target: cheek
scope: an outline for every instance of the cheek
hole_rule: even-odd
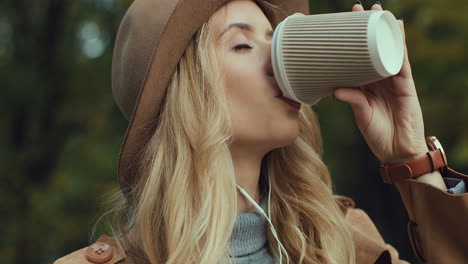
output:
[[[241,67],[231,64],[223,70],[225,70],[224,78],[226,90],[231,109],[231,114],[233,123],[235,140],[248,141],[252,143],[257,143],[265,141],[265,143],[275,147],[279,147],[288,144],[297,137],[299,128],[298,125],[298,113],[282,101],[273,96],[272,88],[266,83],[262,81],[261,72],[255,70],[254,66],[245,64]]]
[[[272,98],[267,98],[268,94],[267,88],[261,80],[261,73],[251,64],[245,63],[241,65],[236,65],[236,63],[231,63],[227,68],[226,66],[224,76],[226,91],[233,111],[233,115],[246,115],[248,118],[258,122],[262,122],[262,120],[267,118],[268,111],[267,110],[271,108]],[[247,117],[242,117],[245,122]]]
[[[232,94],[241,92],[243,90],[247,91],[252,90],[247,87],[255,86],[258,81],[258,75],[257,71],[254,66],[249,63],[242,63],[242,64],[231,61],[224,69],[224,78],[227,91]]]

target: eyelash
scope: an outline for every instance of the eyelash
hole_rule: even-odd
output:
[[[234,51],[238,51],[244,49],[251,49],[254,47],[246,44],[240,44],[242,45],[238,45],[233,48]]]

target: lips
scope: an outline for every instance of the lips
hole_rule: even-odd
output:
[[[278,96],[276,96],[287,103],[293,107],[297,109],[300,109],[301,105],[301,104],[297,102],[285,97],[282,95]]]

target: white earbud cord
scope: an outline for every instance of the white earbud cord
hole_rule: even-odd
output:
[[[268,177],[269,185],[268,202],[268,217],[271,227],[273,228],[272,233],[273,231],[275,235],[276,234],[276,230],[275,230],[273,225],[271,222],[271,210],[270,206],[271,198],[271,182],[270,177]],[[282,244],[277,237],[277,235],[274,237],[277,239],[278,245],[281,245],[281,247],[284,251],[286,255],[287,260],[287,264],[289,264],[289,257],[286,250]],[[282,258],[281,249],[279,249],[280,259],[280,264],[282,260]]]
[[[270,178],[269,180],[269,184],[268,205],[268,216],[266,215],[264,211],[251,197],[243,188],[238,185],[237,186],[237,187],[242,194],[250,201],[259,212],[265,216],[270,225],[272,233],[276,240],[278,244],[278,248],[280,257],[280,264],[282,263],[282,251],[283,249],[286,254],[287,262],[289,264],[289,257],[286,250],[280,241],[277,234],[275,229],[270,219],[271,214],[270,213],[270,205],[271,193],[271,189]]]

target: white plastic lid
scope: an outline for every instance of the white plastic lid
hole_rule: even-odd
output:
[[[377,11],[370,16],[368,27],[368,36],[369,50],[372,61],[377,71],[381,76],[386,77],[392,76],[398,73],[401,69],[404,57],[404,45],[403,38],[399,23],[392,13],[388,11]]]

